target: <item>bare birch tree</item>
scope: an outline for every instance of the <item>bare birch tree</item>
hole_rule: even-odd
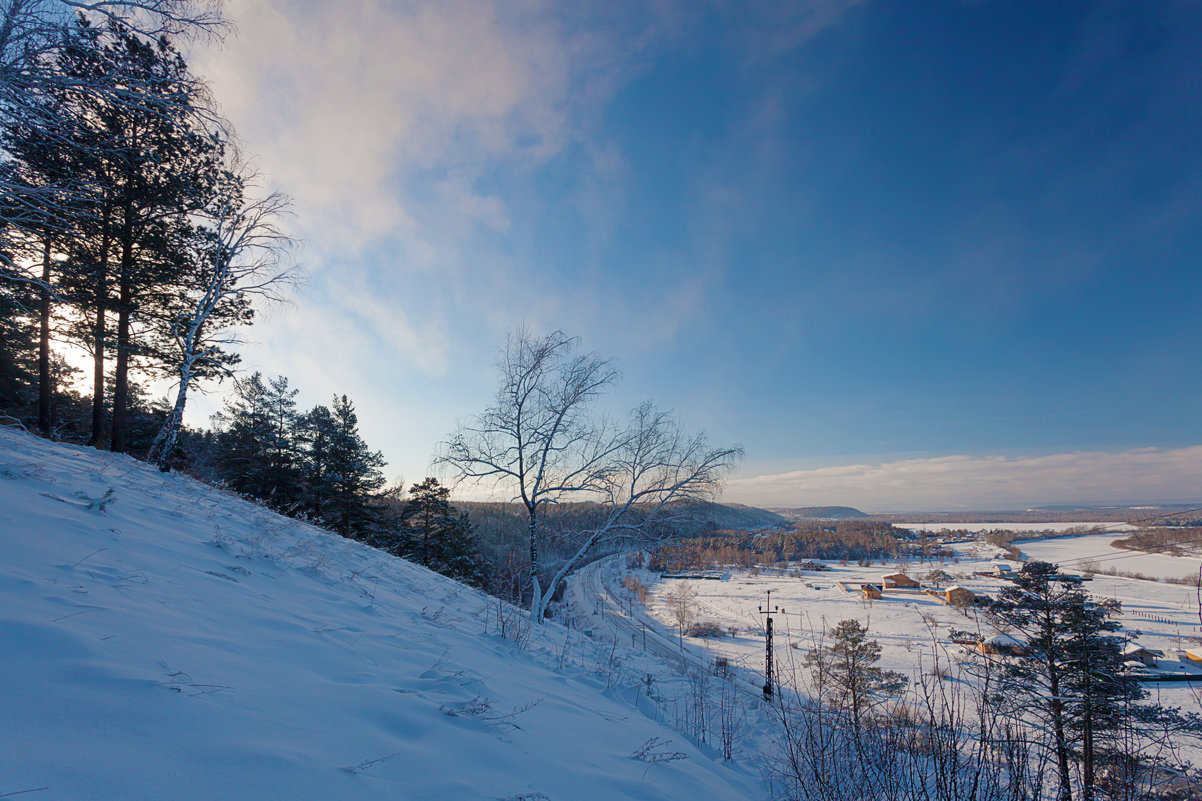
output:
[[[531,617],[540,623],[557,587],[593,548],[604,542],[644,537],[693,515],[700,502],[713,496],[724,476],[742,456],[740,447],[711,448],[704,434],[687,436],[673,416],[645,403],[632,412],[626,425],[618,425],[595,414],[592,404],[619,380],[612,362],[592,353],[578,353],[579,340],[558,331],[539,338],[521,331],[510,335],[500,364],[500,386],[493,405],[461,426],[443,446],[435,462],[451,471],[459,481],[492,482],[509,490],[526,509],[531,576]],[[572,501],[588,502],[594,505],[584,524],[567,534],[572,550],[543,588],[542,582],[546,506]]]
[[[288,213],[290,200],[282,194],[272,193],[257,199],[247,197],[247,189],[254,190],[255,176],[236,160],[223,175],[215,198],[202,215],[195,274],[187,290],[182,293],[174,316],[168,321],[167,342],[177,383],[172,410],[154,440],[147,459],[167,471],[176,445],[190,388],[201,378],[227,374],[236,359],[227,348],[240,342],[237,328],[252,321],[255,303],[282,301],[284,290],[297,282],[300,273],[289,257],[294,243],[280,228],[281,218]]]

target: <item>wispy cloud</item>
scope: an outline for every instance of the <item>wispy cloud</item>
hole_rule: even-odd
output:
[[[557,153],[566,137],[569,52],[555,30],[537,16],[506,12],[487,0],[415,3],[261,0],[237,0],[229,6],[240,36],[200,60],[200,69],[214,84],[216,96],[277,183],[295,195],[307,218],[321,220],[322,238],[346,246],[387,235],[415,233],[413,209],[397,186],[407,173],[424,169],[448,169],[496,157],[538,159]],[[472,203],[476,190],[459,175],[453,204]]]
[[[786,53],[804,45],[826,30],[834,27],[854,8],[864,4],[867,0],[808,0],[804,2],[770,3],[745,3],[737,1],[718,3],[724,14],[739,20],[736,30],[742,48],[749,59],[758,59]]]
[[[1058,502],[1149,502],[1198,498],[1202,490],[1202,445],[1176,449],[1147,448],[1120,452],[1080,452],[1024,457],[955,455],[872,464],[860,464],[802,470],[730,480],[725,497],[729,500],[752,504],[797,506],[843,504],[874,511],[1008,508]]]
[[[605,104],[642,68],[642,54],[680,26],[671,13],[650,8],[611,17],[605,4],[561,6],[540,2],[505,3],[492,0],[437,0],[412,2],[316,0],[231,0],[228,11],[240,34],[219,48],[197,54],[197,69],[211,81],[217,99],[273,185],[296,199],[296,233],[305,243],[304,261],[313,275],[309,290],[290,313],[305,328],[336,329],[355,315],[387,328],[390,317],[408,321],[408,335],[375,339],[378,353],[420,373],[445,369],[442,355],[431,357],[425,344],[444,355],[448,342],[471,351],[470,339],[486,338],[489,350],[519,318],[548,318],[545,326],[561,325],[563,300],[542,296],[532,302],[528,287],[549,282],[508,238],[515,214],[530,213],[498,177],[529,176],[559,157],[572,161],[571,179],[584,188],[621,179],[621,154],[593,137]],[[586,210],[606,238],[615,212],[602,207],[623,202],[620,189],[595,196]],[[254,333],[271,352],[290,347],[290,326],[268,324]],[[362,306],[339,287],[366,288],[370,301]],[[471,324],[464,325],[463,309],[473,309]]]

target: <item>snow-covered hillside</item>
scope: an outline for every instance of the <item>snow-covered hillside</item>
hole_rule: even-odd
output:
[[[0,795],[37,799],[552,799],[743,799],[767,795],[755,773],[729,765],[640,713],[627,695],[596,674],[607,656],[588,639],[550,624],[524,645],[511,636],[516,617],[491,599],[431,572],[270,512],[177,475],[162,474],[130,458],[52,443],[0,429]]]

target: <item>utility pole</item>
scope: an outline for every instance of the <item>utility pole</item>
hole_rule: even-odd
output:
[[[766,616],[765,636],[766,642],[765,673],[765,683],[763,687],[763,693],[765,701],[771,701],[773,696],[775,683],[774,672],[773,643],[773,613],[784,614],[784,610],[771,605],[771,590],[767,590],[767,602],[765,606],[759,608],[759,613]]]

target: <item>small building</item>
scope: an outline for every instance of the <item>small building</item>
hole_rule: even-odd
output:
[[[1020,656],[1026,655],[1027,650],[1024,644],[1011,636],[1004,634],[999,634],[978,643],[977,648],[982,654],[991,655]]]
[[[1123,647],[1122,654],[1124,660],[1129,662],[1134,661],[1144,666],[1153,668],[1157,667],[1157,661],[1156,654],[1141,646],[1134,642],[1132,642]]]
[[[975,595],[969,590],[959,586],[952,586],[944,591],[944,597],[945,603],[955,606],[966,606],[972,604]]]
[[[861,587],[862,598],[869,600],[880,600],[883,596],[882,589],[880,586],[872,584],[862,584]]]
[[[921,584],[902,573],[887,574],[882,577],[884,589],[896,588],[901,589],[919,589]]]
[[[994,576],[1011,578],[1014,574],[1013,574],[1009,565],[1002,563],[995,563],[994,568]]]

